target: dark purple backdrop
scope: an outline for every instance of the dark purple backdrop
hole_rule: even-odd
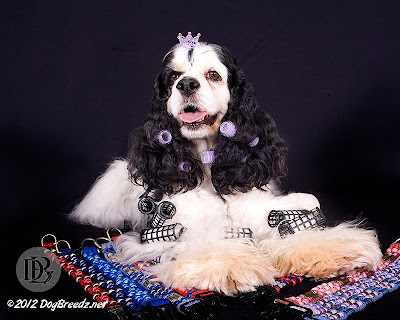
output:
[[[400,178],[400,153],[398,137],[400,98],[400,6],[397,1],[364,1],[300,1],[289,4],[266,2],[262,5],[251,2],[213,1],[152,3],[144,1],[15,1],[1,2],[0,62],[1,90],[1,160],[3,196],[2,205],[3,227],[14,232],[14,238],[25,237],[21,249],[15,250],[17,256],[27,248],[37,245],[41,235],[56,230],[63,236],[76,233],[75,226],[68,224],[58,213],[68,211],[74,202],[81,197],[113,158],[125,156],[130,130],[140,125],[149,111],[154,77],[160,69],[162,56],[177,42],[176,36],[180,32],[202,33],[201,40],[218,43],[229,48],[255,87],[261,106],[275,118],[281,134],[290,145],[289,164],[290,172],[286,185],[287,190],[310,192],[320,198],[323,210],[331,224],[337,220],[352,219],[362,214],[378,232],[384,248],[399,236],[398,189]]]

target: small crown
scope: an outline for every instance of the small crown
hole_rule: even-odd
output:
[[[196,37],[193,37],[190,31],[187,35],[186,37],[183,37],[181,33],[179,33],[177,38],[178,38],[180,43],[182,47],[188,50],[193,50],[196,46],[201,35],[199,32]]]

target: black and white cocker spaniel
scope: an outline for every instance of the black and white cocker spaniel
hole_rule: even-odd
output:
[[[115,160],[70,215],[77,221],[101,227],[122,227],[125,219],[131,221],[134,230],[118,238],[116,249],[127,263],[139,261],[159,261],[150,268],[166,284],[180,289],[195,288],[218,291],[228,295],[254,290],[258,286],[272,283],[275,278],[290,272],[322,279],[332,277],[359,267],[376,269],[382,257],[376,233],[351,223],[344,223],[323,230],[317,222],[320,204],[312,194],[297,193],[281,194],[278,187],[279,181],[286,173],[285,155],[286,147],[284,141],[279,137],[274,120],[258,105],[253,88],[227,49],[215,44],[199,42],[192,46],[176,45],[164,56],[162,70],[156,78],[151,114],[142,126],[132,132],[130,149],[126,158]],[[177,208],[171,215],[170,202]],[[292,214],[283,210],[298,210]]]

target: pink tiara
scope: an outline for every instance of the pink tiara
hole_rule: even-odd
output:
[[[193,37],[190,31],[187,35],[186,37],[183,37],[181,33],[179,33],[177,38],[178,38],[180,43],[182,47],[188,50],[193,50],[196,46],[201,35],[199,32],[196,37]]]

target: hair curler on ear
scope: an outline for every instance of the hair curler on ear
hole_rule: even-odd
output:
[[[158,133],[156,138],[158,142],[162,145],[165,145],[170,143],[172,139],[172,137],[171,133],[167,130],[163,130]]]
[[[222,135],[228,138],[231,138],[235,136],[237,130],[235,125],[233,122],[229,121],[226,121],[222,122],[219,128],[220,131]]]

